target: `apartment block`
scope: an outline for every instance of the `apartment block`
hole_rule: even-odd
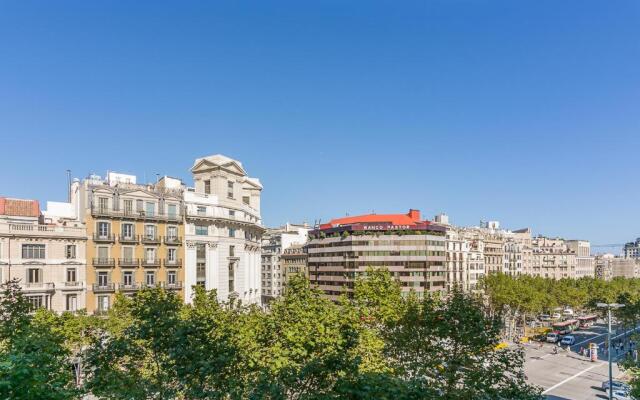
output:
[[[41,213],[38,201],[7,198],[0,198],[0,282],[17,279],[25,296],[34,308],[42,307],[58,312],[68,311],[73,312],[85,307],[86,271],[86,230],[76,219],[70,203],[48,203],[49,212]]]
[[[566,242],[568,249],[576,254],[576,263],[575,278],[590,277],[595,277],[595,270],[594,257],[591,256],[591,247],[589,241],[579,240],[568,240]]]
[[[112,306],[116,291],[130,296],[142,288],[161,286],[183,295],[183,261],[184,257],[183,242],[184,235],[183,222],[183,187],[180,180],[164,176],[155,183],[138,184],[136,176],[110,172],[103,178],[93,175],[83,181],[72,183],[72,191],[78,191],[77,201],[81,219],[85,223],[87,232],[87,298],[86,305],[89,312],[104,313]]]

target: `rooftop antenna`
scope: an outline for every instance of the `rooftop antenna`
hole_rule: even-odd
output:
[[[71,170],[69,169],[66,170],[67,175],[68,185],[68,202],[71,203]]]

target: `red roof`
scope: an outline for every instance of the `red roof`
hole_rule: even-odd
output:
[[[371,214],[333,219],[328,223],[320,225],[320,229],[326,229],[338,226],[355,224],[360,223],[388,223],[394,225],[415,225],[420,222],[420,210],[411,210],[406,214]]]
[[[31,217],[37,217],[40,215],[39,202],[36,200],[29,200],[15,199],[0,197],[0,215],[16,216]]]

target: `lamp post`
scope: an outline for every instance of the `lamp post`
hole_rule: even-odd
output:
[[[609,400],[612,400],[613,393],[612,372],[612,367],[611,344],[611,309],[618,309],[624,307],[624,304],[610,303],[611,304],[603,303],[597,303],[597,307],[600,308],[606,309],[608,314],[608,358],[609,380]]]

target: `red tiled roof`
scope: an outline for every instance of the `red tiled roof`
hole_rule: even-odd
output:
[[[406,214],[369,214],[357,216],[340,218],[334,219],[327,223],[320,226],[321,229],[325,229],[342,225],[347,225],[359,223],[389,223],[395,225],[414,225],[420,222],[420,212],[417,210],[411,210]]]
[[[35,200],[12,199],[10,198],[0,197],[0,215],[16,216],[31,217],[38,217],[40,214],[39,202]]]

